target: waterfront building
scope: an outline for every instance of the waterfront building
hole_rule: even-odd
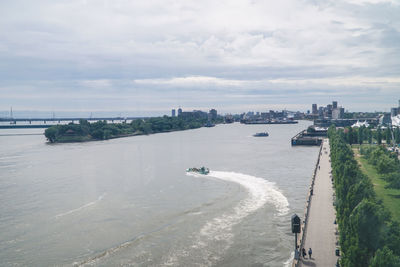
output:
[[[316,114],[314,115],[318,114],[318,111],[317,104],[312,104],[312,114]]]
[[[182,114],[182,109],[180,107],[178,110],[178,116],[181,116]]]
[[[172,110],[171,116],[174,117],[176,116],[176,111],[177,110],[173,109]]]

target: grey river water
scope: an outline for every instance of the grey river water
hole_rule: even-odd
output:
[[[290,147],[290,138],[310,123],[301,121],[298,125],[242,125],[238,123],[185,131],[123,138],[97,142],[62,144],[47,144],[43,135],[7,135],[12,134],[41,133],[44,129],[1,130],[0,138],[0,266],[6,266],[166,266],[289,266],[295,239],[290,230],[290,218],[293,213],[303,214],[307,192],[318,154],[318,147]],[[208,176],[187,174],[185,168],[203,166],[210,167],[211,172]],[[267,130],[271,136],[254,138],[253,133]]]

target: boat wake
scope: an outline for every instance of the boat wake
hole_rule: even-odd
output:
[[[229,182],[237,183],[247,190],[246,198],[240,200],[238,204],[221,215],[211,219],[204,224],[197,233],[194,233],[190,238],[193,242],[188,246],[178,241],[177,247],[171,247],[170,252],[163,256],[159,265],[164,266],[208,266],[215,265],[222,257],[226,251],[233,243],[233,227],[241,222],[244,218],[260,209],[266,204],[270,204],[275,207],[277,216],[285,216],[288,212],[288,202],[286,198],[273,183],[261,178],[239,173],[232,172],[210,171],[209,175],[205,175],[194,173],[187,173],[188,176],[192,176],[203,179],[208,178],[223,180]],[[151,233],[157,232],[172,224],[170,223],[148,232],[138,235],[130,240],[108,249],[101,253],[80,263],[74,262],[73,266],[95,265],[109,257],[128,248]],[[86,207],[93,203],[89,203],[79,208],[60,215],[66,215]],[[129,263],[135,262],[135,258]],[[195,210],[202,214],[202,211]]]
[[[99,196],[97,200],[90,202],[78,208],[74,209],[71,210],[64,213],[59,214],[53,217],[56,219],[57,219],[64,216],[69,215],[82,210],[89,207],[94,205],[96,204],[103,199],[106,194],[107,193],[104,193],[100,196]]]
[[[210,176],[222,180],[239,184],[247,190],[248,196],[242,200],[230,211],[210,220],[203,226],[195,239],[195,242],[189,250],[185,249],[179,250],[170,255],[164,265],[176,266],[174,265],[184,265],[189,262],[208,266],[213,265],[220,260],[224,252],[232,245],[234,235],[232,231],[233,226],[237,225],[247,216],[268,204],[275,206],[278,216],[285,216],[288,212],[288,202],[286,198],[278,189],[275,184],[262,178],[244,174],[232,172],[211,171],[208,176],[193,174],[191,176],[206,177]]]

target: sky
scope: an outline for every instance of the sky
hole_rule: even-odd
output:
[[[148,0],[144,1],[134,0],[1,0],[0,5],[0,117],[7,115],[12,105],[15,114],[67,114],[71,113],[90,114],[113,114],[127,116],[147,116],[169,114],[171,109],[180,107],[184,110],[216,108],[221,113],[239,113],[250,110],[258,111],[287,109],[305,111],[311,109],[311,104],[327,105],[335,100],[348,111],[389,111],[390,107],[397,106],[400,93],[400,0],[282,0],[276,1],[260,0]]]

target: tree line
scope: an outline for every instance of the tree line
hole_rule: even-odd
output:
[[[400,131],[399,127],[393,128],[393,135],[390,128],[381,129],[381,127],[375,128],[362,126],[358,128],[346,127],[343,132],[344,134],[344,139],[349,145],[356,144],[360,144],[367,143],[372,144],[374,141],[378,144],[382,144],[382,141],[385,140],[387,144],[391,144],[394,138],[395,143],[398,144],[400,143]]]
[[[392,220],[390,214],[383,206],[380,200],[377,199],[371,182],[368,177],[363,174],[360,169],[346,138],[348,138],[343,130],[338,130],[332,125],[328,131],[328,136],[330,141],[332,172],[336,196],[335,204],[337,213],[337,220],[339,227],[341,252],[342,250],[341,266],[350,267],[363,267],[368,266],[372,267],[385,266],[400,266],[400,227],[398,223]]]
[[[70,123],[67,125],[55,125],[45,130],[45,137],[51,142],[75,141],[98,140],[102,140],[129,135],[149,134],[182,130],[200,128],[207,122],[207,119],[201,118],[184,118],[163,116],[144,119],[138,119],[134,120],[129,123],[109,123],[106,121],[98,121],[91,124],[88,120],[81,119],[78,124]]]

